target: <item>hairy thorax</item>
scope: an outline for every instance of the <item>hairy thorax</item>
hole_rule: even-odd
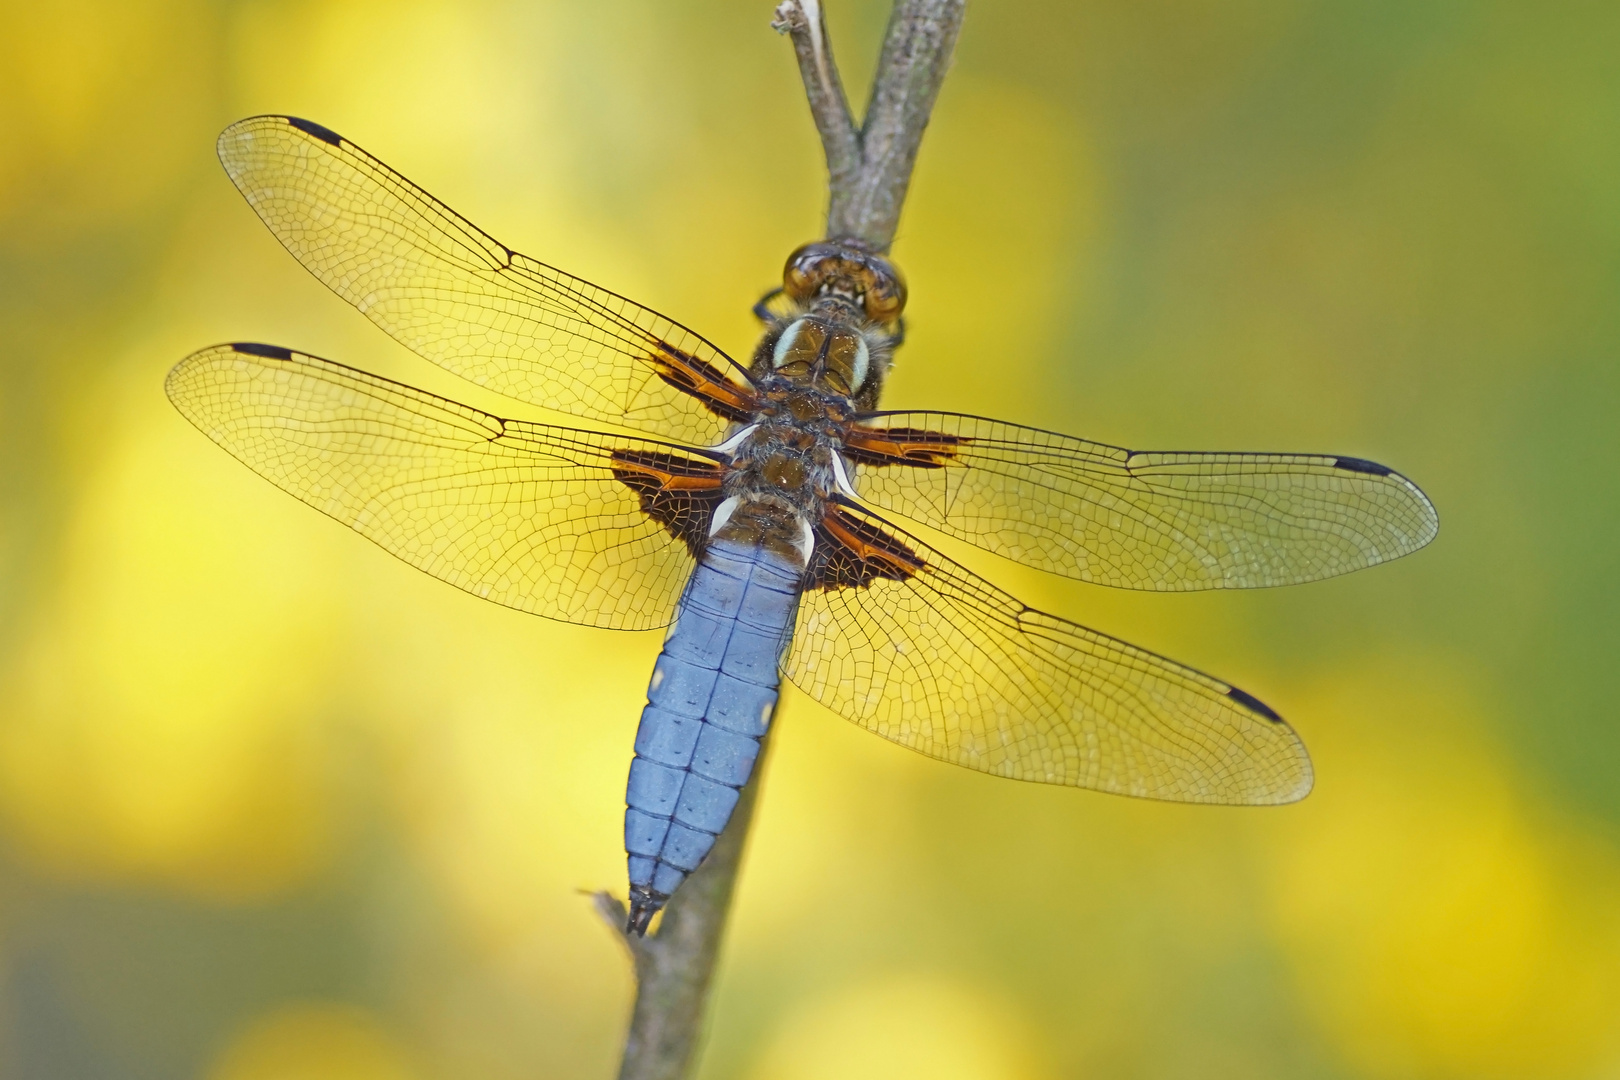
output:
[[[898,310],[892,279],[876,281],[862,253],[825,246],[803,249],[790,259],[783,292],[788,305],[774,313],[754,356],[750,374],[758,391],[756,412],[723,444],[732,457],[724,485],[725,501],[717,508],[710,536],[763,544],[807,564],[814,544],[814,525],[823,519],[827,503],[839,493],[853,495],[851,470],[842,453],[852,417],[874,407],[890,362]]]

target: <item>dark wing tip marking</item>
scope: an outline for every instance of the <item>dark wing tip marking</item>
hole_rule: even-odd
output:
[[[340,146],[343,138],[330,129],[308,120],[289,116],[287,120],[292,126],[318,139],[334,146]]]
[[[292,352],[287,348],[268,344],[251,342],[234,342],[230,347],[238,353],[263,357],[284,361],[292,359]]]
[[[1236,687],[1229,687],[1227,695],[1251,711],[1275,723],[1283,723],[1282,717],[1259,699]]]
[[[1348,471],[1378,476],[1388,476],[1394,471],[1390,468],[1369,460],[1352,457],[1337,457],[1334,462],[1334,467]]]

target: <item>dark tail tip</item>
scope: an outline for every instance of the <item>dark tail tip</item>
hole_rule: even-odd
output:
[[[652,919],[663,907],[669,899],[667,895],[655,892],[645,886],[632,885],[629,894],[630,901],[626,929],[626,933],[644,937]]]

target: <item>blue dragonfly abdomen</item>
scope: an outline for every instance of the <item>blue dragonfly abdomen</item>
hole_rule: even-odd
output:
[[[767,543],[717,537],[709,542],[690,580],[651,677],[627,785],[625,828],[633,923],[639,931],[712,849],[750,776],[778,697],[780,659],[790,637],[804,573],[802,563]]]

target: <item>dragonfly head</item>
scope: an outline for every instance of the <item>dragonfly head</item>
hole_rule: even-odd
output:
[[[835,240],[804,244],[790,255],[785,266],[783,290],[793,300],[805,305],[828,296],[841,297],[852,303],[873,323],[893,324],[903,312],[907,296],[905,284],[897,269],[886,259],[854,240]]]

